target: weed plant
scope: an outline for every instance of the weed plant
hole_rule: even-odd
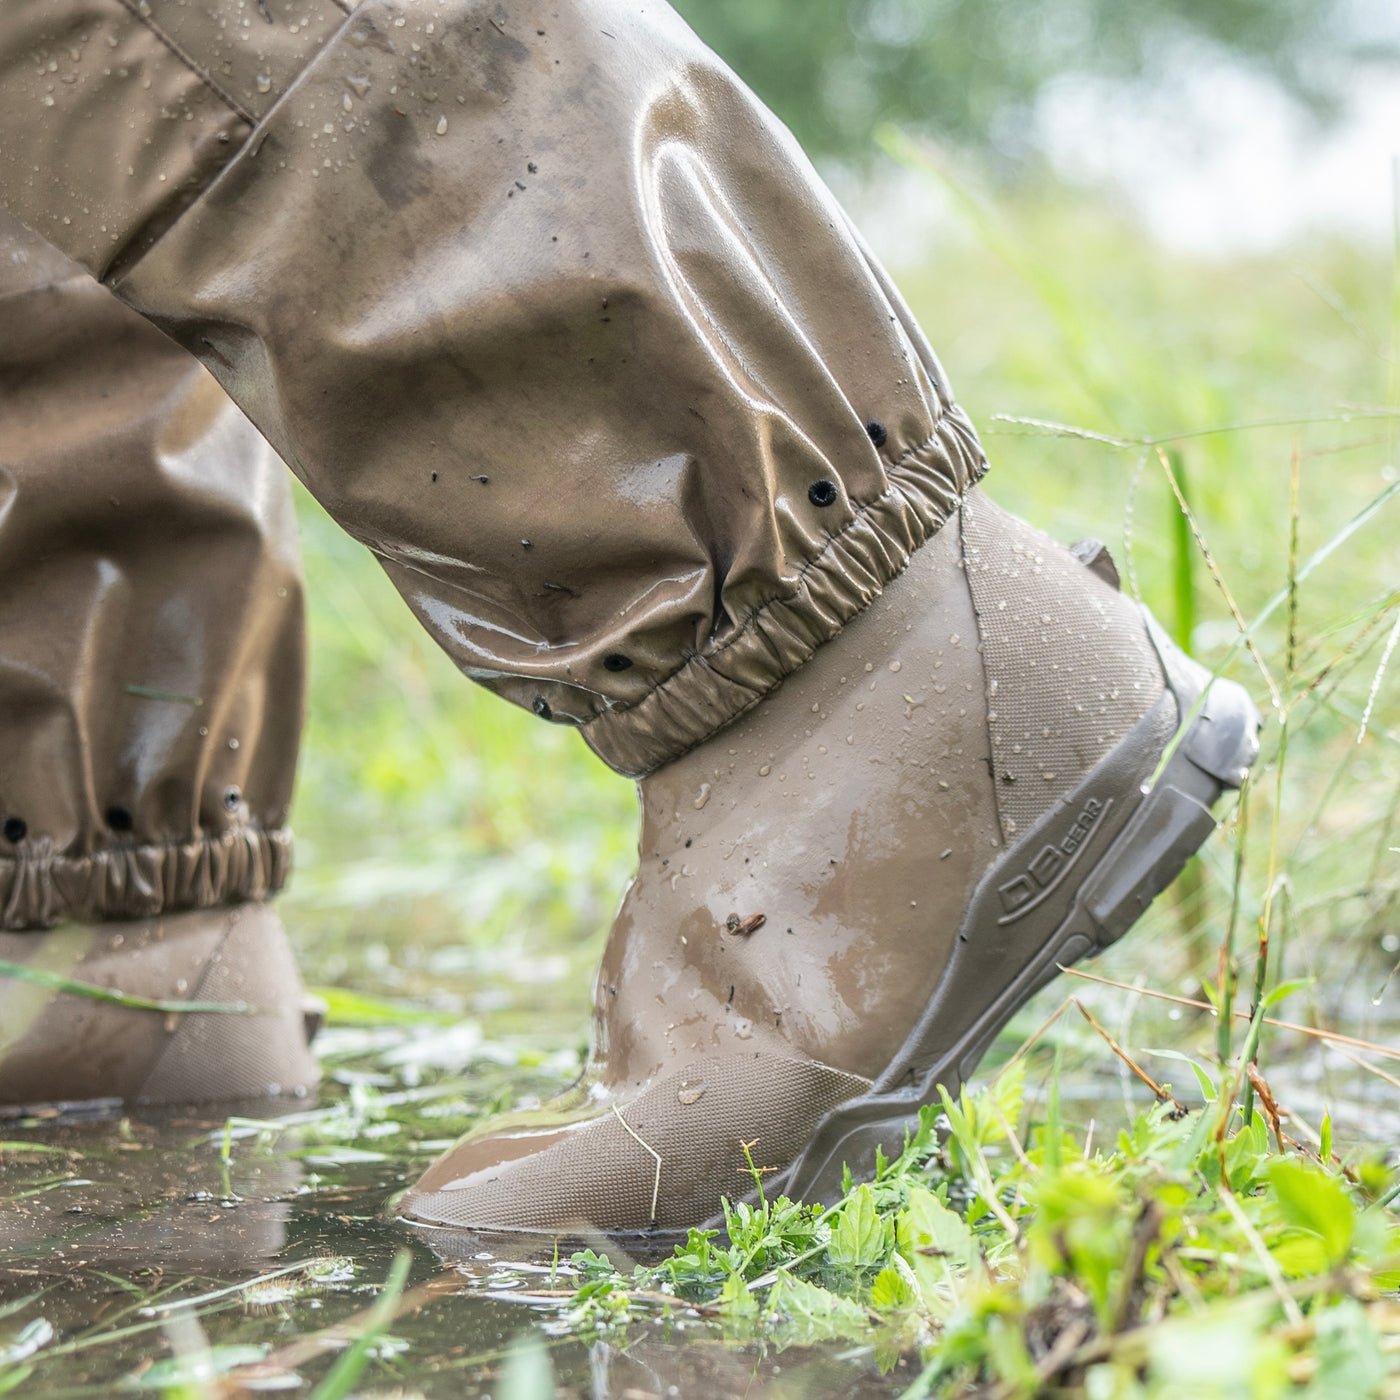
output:
[[[230,1396],[283,1386],[311,1395],[482,1395],[517,1400],[586,1389],[650,1356],[699,1357],[687,1395],[1061,1395],[1103,1400],[1400,1396],[1400,1259],[1393,1146],[1400,1122],[1394,1006],[1400,811],[1400,567],[1397,563],[1400,291],[1389,254],[1322,242],[1273,259],[1175,260],[1093,200],[1033,189],[998,207],[934,153],[887,132],[886,149],[941,188],[956,218],[901,281],[984,435],[995,468],[986,489],[1054,535],[1108,539],[1131,590],[1205,663],[1250,685],[1267,717],[1259,766],[1199,859],[1099,967],[1048,989],[1010,1025],[978,1084],[926,1111],[900,1154],[825,1208],[766,1196],[762,1141],[753,1144],[753,1196],[730,1203],[724,1234],[696,1232],[664,1260],[639,1265],[601,1247],[528,1270],[481,1259],[446,1271],[379,1212],[382,1201],[463,1130],[494,1111],[547,1095],[577,1070],[597,939],[630,866],[635,800],[579,743],[468,687],[432,649],[367,558],[302,500],[314,640],[312,709],[297,804],[301,870],[282,908],[331,1007],[326,1101],[275,1121],[4,1125],[0,1187],[11,1243],[0,1279],[0,1394]],[[660,1390],[656,1368],[615,1387]]]

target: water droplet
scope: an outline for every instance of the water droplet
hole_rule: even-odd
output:
[[[270,75],[260,73],[255,76],[255,85],[258,92],[263,93],[269,92],[272,85]]]
[[[436,128],[436,134],[441,136],[446,134],[448,127],[447,118],[444,116],[439,118]]]
[[[683,1081],[677,1093],[677,1100],[682,1104],[688,1106],[698,1102],[705,1092],[707,1086],[703,1081],[697,1084],[690,1084],[686,1081]]]
[[[702,783],[699,794],[692,805],[697,810],[703,809],[709,799],[711,791],[711,787],[709,783]]]

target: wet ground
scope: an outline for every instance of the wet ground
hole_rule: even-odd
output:
[[[398,1250],[414,1255],[402,1305],[353,1394],[522,1400],[550,1393],[627,1400],[650,1397],[899,1396],[918,1370],[917,1358],[846,1343],[811,1346],[780,1337],[735,1338],[697,1311],[642,1302],[617,1321],[574,1310],[567,1259],[523,1268],[481,1253],[451,1268],[393,1219],[387,1203],[459,1132],[485,1112],[549,1095],[577,1070],[582,1008],[579,971],[593,951],[583,945],[550,964],[432,975],[437,995],[479,1008],[475,1015],[402,1011],[389,1001],[359,1007],[382,1023],[323,1034],[328,1080],[316,1103],[236,1106],[236,1113],[123,1115],[116,1105],[56,1116],[11,1116],[0,1125],[0,1389],[51,1397],[105,1395],[120,1387],[169,1394],[311,1393],[356,1333]],[[1264,1061],[1276,1093],[1306,1131],[1331,1110],[1339,1143],[1376,1150],[1400,1138],[1400,1087],[1361,1068],[1349,1055],[1384,1063],[1362,1050],[1325,1051],[1307,1037],[1278,1031]],[[998,1048],[1004,1054],[1073,993],[1083,997],[1107,1029],[1182,1097],[1196,1101],[1193,1072],[1173,1054],[1205,1054],[1214,1032],[1208,1014],[1065,977],[1018,1017]],[[1071,1007],[1045,1039],[1032,1080],[1043,1084],[1059,1044],[1067,1114],[1107,1140],[1148,1095]],[[1278,1013],[1345,1027],[1358,1038],[1400,1043],[1386,999],[1372,1004],[1389,968],[1381,955],[1342,968]],[[1123,981],[1192,994],[1191,977],[1163,976],[1161,951],[1176,914],[1162,906],[1139,934],[1090,970]],[[411,968],[377,974],[421,993]]]
[[[568,1265],[504,1266],[485,1254],[449,1269],[385,1212],[387,1203],[476,1108],[558,1082],[558,1061],[545,1070],[487,1064],[465,1079],[413,1090],[368,1084],[390,1076],[343,1069],[316,1106],[294,1106],[275,1119],[120,1114],[114,1107],[0,1124],[0,1248],[0,1391],[28,1360],[40,1369],[16,1388],[24,1394],[101,1396],[120,1386],[158,1391],[176,1379],[171,1360],[183,1357],[186,1376],[226,1374],[252,1390],[303,1389],[321,1377],[363,1323],[364,1311],[405,1244],[414,1254],[402,1306],[356,1395],[526,1397],[542,1394],[550,1373],[559,1394],[596,1396],[887,1395],[908,1384],[907,1360],[883,1376],[872,1350],[736,1344],[697,1312],[641,1308],[622,1328],[578,1327],[561,1295],[569,1291]],[[537,1339],[541,1352],[502,1375],[522,1337]],[[341,1060],[346,1041],[386,1038],[330,1035],[330,1049]]]

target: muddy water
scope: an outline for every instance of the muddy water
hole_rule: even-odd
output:
[[[383,1214],[383,1204],[425,1162],[421,1139],[407,1138],[381,1153],[360,1144],[386,1140],[359,1133],[354,1143],[319,1141],[293,1123],[270,1145],[240,1127],[226,1165],[224,1120],[186,1116],[106,1117],[90,1121],[9,1122],[0,1174],[4,1268],[0,1273],[0,1344],[15,1362],[37,1338],[36,1373],[19,1392],[49,1396],[110,1394],[116,1386],[160,1382],[152,1361],[210,1346],[213,1368],[241,1362],[237,1375],[254,1390],[314,1384],[344,1346],[336,1327],[354,1326],[403,1245],[414,1249],[407,1303],[355,1393],[364,1395],[502,1397],[530,1400],[544,1388],[501,1376],[510,1349],[526,1333],[538,1337],[559,1394],[603,1397],[893,1395],[909,1383],[911,1358],[882,1376],[870,1349],[734,1346],[699,1316],[635,1318],[623,1336],[573,1335],[558,1302],[517,1296],[565,1284],[547,1268],[522,1276],[483,1257],[451,1271]],[[404,1126],[411,1132],[426,1122],[410,1114]]]
[[[632,1400],[649,1397],[896,1396],[908,1386],[918,1362],[843,1343],[816,1347],[729,1340],[713,1319],[682,1311],[667,1317],[640,1307],[624,1328],[581,1327],[566,1301],[568,1270],[508,1268],[486,1255],[449,1269],[386,1213],[386,1203],[464,1128],[489,1111],[546,1098],[578,1069],[592,946],[578,945],[539,962],[472,963],[453,973],[387,964],[376,943],[367,959],[335,953],[348,983],[396,987],[405,1008],[452,1005],[462,1012],[327,1032],[321,1041],[328,1079],[316,1103],[233,1106],[232,1113],[124,1115],[114,1106],[78,1115],[0,1119],[0,1386],[45,1397],[103,1395],[133,1384],[158,1394],[175,1356],[215,1372],[232,1368],[247,1392],[307,1390],[329,1370],[404,1246],[414,1253],[406,1300],[355,1394],[531,1400],[554,1384],[559,1394]],[[1339,1144],[1383,1154],[1400,1136],[1400,1089],[1302,1036],[1276,1032],[1265,1045],[1265,1067],[1279,1100],[1312,1130],[1330,1110]],[[1215,1028],[1207,1014],[1065,977],[1019,1015],[992,1055],[1005,1055],[1073,993],[1082,996],[1105,1027],[1184,1100],[1199,1102],[1193,1073],[1173,1052],[1207,1059]],[[1071,1007],[1057,1022],[1031,1077],[1032,1113],[1060,1044],[1065,1113],[1104,1144],[1149,1095]],[[1339,1026],[1362,1038],[1400,1045],[1390,995],[1373,1005],[1388,968],[1377,955],[1316,959],[1324,980],[1279,1009],[1281,1017]],[[1098,974],[1191,995],[1195,987],[1166,907],[1154,910],[1145,928],[1090,969]],[[510,1360],[523,1338],[536,1338],[539,1351]],[[243,1394],[210,1386],[189,1394]]]

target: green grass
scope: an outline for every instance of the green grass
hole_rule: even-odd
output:
[[[283,906],[311,981],[331,994],[328,1102],[274,1122],[244,1120],[159,1141],[137,1125],[78,1140],[8,1125],[0,1157],[7,1208],[76,1199],[96,1181],[170,1158],[176,1205],[196,1182],[234,1217],[270,1197],[293,1208],[275,1263],[200,1271],[83,1264],[86,1235],[0,1297],[0,1393],[105,1394],[122,1377],[170,1393],[230,1394],[264,1370],[345,1389],[353,1350],[362,1393],[535,1395],[588,1385],[602,1348],[732,1356],[781,1394],[843,1393],[857,1381],[887,1395],[1071,1396],[1094,1400],[1400,1395],[1395,1141],[1400,1132],[1395,964],[1400,955],[1400,588],[1396,282],[1390,254],[1323,240],[1270,257],[1211,262],[1173,257],[1103,203],[1048,186],[994,199],[931,153],[889,133],[886,149],[943,186],[958,217],[899,279],[985,437],[993,496],[1061,539],[1105,538],[1126,580],[1196,656],[1248,685],[1268,717],[1255,777],[1186,875],[1093,970],[1106,981],[1062,980],[1022,1011],[991,1053],[980,1083],[926,1118],[904,1154],[824,1211],[781,1200],[731,1206],[728,1241],[695,1234],[671,1259],[642,1266],[583,1254],[545,1271],[436,1275],[426,1254],[382,1292],[401,1233],[375,1213],[450,1138],[491,1113],[560,1088],[580,1063],[592,965],[634,857],[636,798],[566,731],[543,725],[465,683],[425,639],[368,556],[301,498],[313,637],[312,702],[295,810],[299,868]],[[171,1207],[165,1196],[130,1207],[133,1232]],[[179,1298],[203,1332],[163,1328]]]
[[[857,1344],[920,1362],[907,1394],[958,1393],[972,1382],[999,1396],[1351,1395],[1400,1393],[1400,1312],[1390,1300],[1397,1266],[1387,1139],[1367,1125],[1396,1123],[1394,1084],[1263,1018],[1273,989],[1292,994],[1293,1020],[1387,1041],[1395,1030],[1385,966],[1395,946],[1400,746],[1395,680],[1380,665],[1400,614],[1400,513],[1390,499],[1397,431],[1391,258],[1326,241],[1268,258],[1212,263],[1170,257],[1100,204],[1046,188],[997,204],[893,132],[886,148],[943,185],[961,216],[925,265],[898,273],[988,445],[991,494],[1055,535],[1108,539],[1126,579],[1195,655],[1248,683],[1268,715],[1261,765],[1222,834],[1103,969],[1113,979],[1227,1008],[1177,1021],[1129,991],[1078,984],[1096,1024],[1057,1022],[1055,1069],[1041,1061],[1034,1105],[1022,1093],[1026,1059],[945,1111],[951,1137],[939,1147],[931,1114],[903,1156],[826,1212],[780,1201],[731,1208],[728,1245],[697,1235],[668,1262],[631,1271],[587,1255],[568,1263],[562,1324],[580,1336],[615,1332],[649,1311],[689,1310],[733,1339]],[[509,871],[460,935],[522,952],[574,947],[577,1002],[558,992],[541,1005],[582,1025],[584,974],[624,871],[634,815],[623,787],[566,737],[467,692],[399,621],[382,585],[312,518],[307,552],[317,610],[318,679],[298,819],[313,848],[306,906],[335,889],[335,851],[410,865],[457,862],[464,887],[481,871]],[[1179,1069],[1188,1055],[1191,1109],[1127,1104],[1111,1144],[1073,1116],[1063,1093],[1107,1095],[1128,1060]],[[1141,1029],[1158,1051],[1113,1053],[1102,1022]],[[1059,988],[1018,1018],[997,1059],[1065,994]],[[344,811],[359,812],[358,828],[396,831],[395,853],[344,831]],[[1276,1076],[1283,1119],[1270,1124]]]
[[[575,1329],[615,1337],[648,1310],[713,1317],[731,1338],[765,1338],[782,1347],[834,1342],[869,1345],[885,1371],[912,1351],[922,1363],[903,1395],[984,1393],[1009,1398],[1068,1391],[1095,1397],[1184,1396],[1365,1395],[1400,1391],[1394,1356],[1400,1348],[1400,1309],[1389,1297],[1400,1278],[1400,1224],[1379,1200],[1390,1174],[1374,1160],[1343,1169],[1324,1142],[1318,1152],[1276,1142],[1261,1111],[1243,1123],[1228,1092],[1194,1112],[1166,1100],[1137,1115],[1110,1145],[1096,1145],[1064,1125],[1053,1089],[1043,1119],[1025,1129],[1023,1060],[1015,1060],[984,1089],[928,1110],[901,1155],[827,1209],[805,1208],[784,1198],[726,1209],[726,1241],[699,1230],[665,1262],[624,1272],[594,1252],[574,1254],[565,1272],[576,1289],[565,1316]],[[1204,1087],[1215,1088],[1208,1068],[1197,1066]]]

